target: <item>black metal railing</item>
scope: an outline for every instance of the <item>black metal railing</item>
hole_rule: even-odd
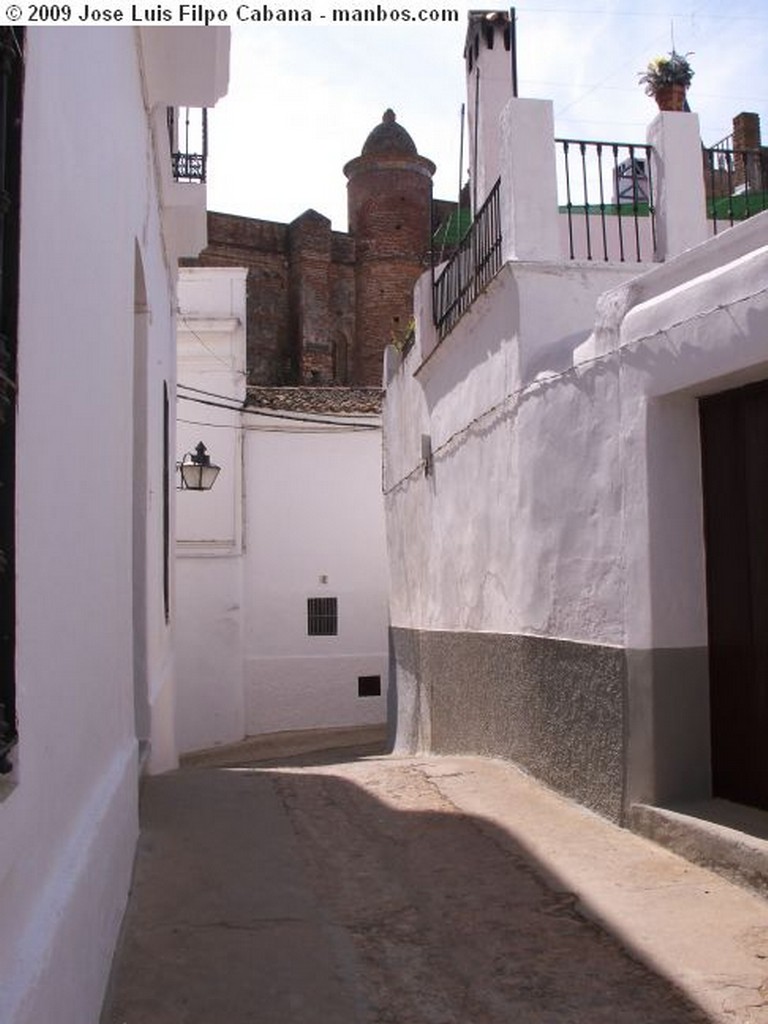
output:
[[[173,178],[178,182],[206,183],[208,144],[207,131],[207,108],[178,108],[168,107],[167,118]]]
[[[501,247],[500,180],[495,184],[460,243],[457,250],[433,282],[433,316],[440,340],[447,335],[501,268],[502,252]]]
[[[644,145],[563,139],[556,139],[560,198],[559,210],[567,219],[567,253],[570,259],[581,259],[625,262],[653,260],[656,249],[656,230],[650,146]]]
[[[704,150],[704,169],[707,204],[707,217],[712,221],[715,235],[720,225],[732,226],[736,223],[768,209],[768,149],[733,149],[731,136],[711,148]]]
[[[713,145],[710,149],[717,150],[730,150],[734,148],[734,138],[733,133],[730,133]]]

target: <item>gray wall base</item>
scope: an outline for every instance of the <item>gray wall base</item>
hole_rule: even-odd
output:
[[[660,803],[675,799],[706,799],[709,795],[709,706],[706,649],[631,651],[620,648],[523,635],[405,629],[391,628],[390,745],[397,753],[468,753],[508,759],[544,783],[612,820],[623,822],[627,808],[635,802]]]
[[[436,753],[471,753],[508,759],[545,783],[615,821],[621,818],[624,792],[626,663],[623,650],[534,637],[502,634],[392,629],[392,651],[397,679],[393,711],[397,735],[395,749],[405,753],[428,749]]]

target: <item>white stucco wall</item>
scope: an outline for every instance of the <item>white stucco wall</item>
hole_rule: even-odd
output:
[[[438,724],[442,749],[485,749],[523,759],[525,768],[617,819],[634,803],[709,795],[710,771],[706,593],[698,398],[768,376],[768,214],[762,214],[650,270],[607,286],[615,270],[558,265],[508,264],[439,347],[428,319],[418,316],[416,344],[405,360],[389,352],[385,412],[385,491],[392,586],[391,615],[401,653],[398,668],[398,739],[406,750],[427,742]],[[577,758],[568,717],[585,705],[585,679],[598,678],[612,651],[619,653],[599,709],[616,718],[604,744]],[[533,637],[569,655],[594,659],[594,671],[586,676],[535,660]],[[517,715],[501,706],[536,673],[536,683],[551,686],[550,703],[529,714],[536,686]],[[473,689],[468,659],[475,638],[491,637],[498,657],[485,662],[483,682]],[[456,669],[420,680],[420,650],[426,675],[438,650]],[[603,777],[608,755],[614,779],[603,794],[592,789]],[[475,717],[471,729],[456,727],[458,705]],[[539,739],[529,751],[521,737],[521,720]],[[424,437],[431,439],[431,473],[425,475]],[[576,770],[558,774],[563,757],[579,761]],[[596,737],[583,721],[582,751]]]
[[[618,266],[508,264],[455,328],[421,365],[420,340],[388,382],[385,410],[385,486],[392,579],[391,612],[393,624],[432,629],[473,629],[619,641],[622,628],[616,606],[621,586],[615,563],[621,537],[616,515],[609,515],[595,527],[595,510],[582,506],[572,473],[601,478],[617,458],[615,430],[590,424],[592,404],[615,405],[616,377],[573,370],[573,353],[590,336],[596,302],[601,292],[631,278],[631,270]],[[546,511],[550,501],[572,508],[572,527],[561,535],[559,517]],[[426,478],[421,463],[421,437],[430,436],[434,471]],[[597,586],[603,610],[585,610]],[[609,510],[617,500],[607,492],[601,496]],[[425,274],[419,288],[429,290],[429,277]]]
[[[246,587],[247,606],[245,680],[246,727],[250,734],[297,728],[343,726],[382,723],[386,720],[388,588],[381,483],[381,435],[379,429],[358,431],[258,419],[248,421],[246,471],[249,500]],[[307,597],[338,598],[339,636],[307,636]],[[364,675],[381,675],[381,697],[357,697],[357,679]]]
[[[240,739],[245,735],[243,707],[243,562],[242,414],[188,399],[217,402],[215,395],[227,396],[236,407],[245,398],[245,270],[241,268],[191,268],[180,270],[178,336],[179,383],[200,391],[179,390],[177,451],[179,459],[202,440],[221,472],[210,492],[178,491],[177,498],[177,732],[180,751],[196,750]]]
[[[649,328],[663,305],[673,322],[687,309],[693,318],[708,306],[714,278],[748,281],[743,269],[723,269],[758,243],[748,241],[758,229],[745,224],[704,245],[710,230],[706,222],[697,116],[660,114],[649,128],[661,255],[681,257],[662,267],[651,263],[570,260],[559,255],[564,218],[557,211],[551,103],[510,98],[499,113],[497,96],[490,96],[484,116],[496,115],[497,132],[485,131],[478,141],[501,162],[501,236],[506,265],[440,345],[432,322],[431,277],[425,274],[416,287],[417,342],[401,367],[390,352],[385,423],[385,487],[393,581],[391,604],[393,624],[432,629],[481,629],[549,636],[606,644],[624,644],[626,636],[624,560],[640,525],[627,515],[624,487],[637,478],[630,468],[645,414],[643,398],[634,434],[627,425],[648,371],[639,356],[626,365],[616,333]],[[701,640],[701,601],[691,612],[698,625],[682,625],[680,610],[659,616],[658,630],[686,644],[694,634]],[[656,383],[666,393],[688,385],[682,361],[668,361],[669,386]],[[428,439],[435,471],[427,478],[423,473],[424,439]],[[648,344],[646,357],[655,368],[654,348],[666,345],[666,335]],[[679,564],[693,531],[668,564]],[[725,346],[720,359],[740,361]],[[694,408],[677,415],[695,422]],[[671,404],[663,415],[675,419]]]
[[[768,377],[768,305],[764,285],[768,256],[768,216],[761,214],[649,273],[634,285],[604,297],[595,334],[578,357],[591,362],[598,351],[618,366],[621,379],[621,442],[625,495],[625,555],[627,578],[626,642],[633,647],[662,647],[704,645],[707,637],[697,397]]]
[[[229,411],[181,400],[178,406],[178,454],[203,440],[222,473],[208,493],[179,492],[177,506],[178,709],[177,725],[180,750],[196,750],[267,732],[374,724],[385,722],[388,660],[387,574],[381,489],[381,435],[378,418],[321,416],[307,422],[294,414],[258,415]],[[245,396],[245,269],[229,268],[184,268],[180,273],[179,382],[241,404]],[[339,603],[339,636],[307,637],[307,596],[337,596]],[[357,680],[361,675],[381,675],[380,697],[357,697]],[[350,428],[349,421],[367,424],[367,430]],[[180,388],[180,395],[207,396]]]
[[[138,739],[150,740],[149,768],[158,770],[175,764],[172,640],[163,598],[163,381],[173,394],[175,376],[173,239],[164,233],[156,170],[153,141],[144,100],[137,32],[129,29],[27,30],[24,94],[18,355],[17,484],[17,695],[20,742],[14,754],[15,770],[0,789],[0,937],[0,1011],[4,1024],[83,1024],[97,1019],[130,879],[137,829]],[[137,725],[135,692],[146,720]]]
[[[705,208],[698,118],[692,113],[659,114],[648,131],[657,245],[643,246],[644,263],[616,262],[617,246],[598,247],[593,260],[567,259],[567,221],[558,211],[551,103],[489,96],[483,110],[481,59],[478,166],[498,162],[502,269],[442,342],[432,322],[431,278],[425,275],[416,288],[416,342],[405,357],[388,352],[384,424],[385,502],[391,577],[392,647],[396,664],[397,746],[404,750],[475,751],[511,758],[549,784],[620,822],[634,803],[707,797],[711,792],[707,623],[698,399],[702,395],[768,377],[768,303],[764,289],[768,216],[761,215],[712,239]],[[584,220],[575,226],[575,254],[586,256]],[[651,221],[646,217],[640,229],[647,244]]]
[[[593,642],[647,647],[687,646],[706,643],[698,470],[697,395],[765,375],[768,356],[762,313],[768,218],[764,214],[633,280],[622,268],[581,268],[509,264],[440,346],[422,363],[419,342],[401,365],[392,353],[385,416],[388,535],[392,564],[392,624],[423,628],[507,631]],[[649,475],[654,475],[666,512],[654,511],[654,563],[649,567]],[[434,473],[425,478],[421,461],[421,437],[430,435]]]

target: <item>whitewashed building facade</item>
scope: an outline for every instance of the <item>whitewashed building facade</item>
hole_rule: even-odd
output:
[[[78,28],[3,30],[4,58],[14,70],[4,82],[9,124],[21,125],[14,151],[20,189],[12,195],[16,220],[6,221],[4,264],[4,337],[13,356],[3,369],[13,375],[14,400],[5,412],[4,439],[15,426],[15,444],[4,462],[3,512],[5,565],[3,640],[3,774],[0,778],[0,1015],[5,1024],[86,1024],[98,1018],[130,879],[138,827],[139,770],[161,771],[177,764],[174,703],[172,544],[175,365],[176,261],[205,245],[205,186],[173,176],[168,108],[212,106],[227,90],[229,41],[228,30]],[[9,225],[18,235],[9,248]]]
[[[495,117],[482,119],[478,131],[480,204],[498,179],[499,260],[469,308],[443,333],[435,324],[431,276],[419,283],[416,341],[406,356],[389,351],[384,419],[385,480],[398,750],[469,751],[508,758],[558,790],[615,820],[652,830],[653,807],[713,796],[767,807],[768,762],[760,738],[765,712],[766,564],[760,553],[767,510],[765,446],[757,445],[768,380],[768,213],[759,214],[713,237],[706,215],[698,119],[691,113],[660,113],[648,129],[656,211],[654,261],[573,260],[564,248],[551,103],[512,98],[508,76],[506,96],[487,88]],[[500,35],[487,47],[488,22],[481,26],[470,72],[505,59]],[[733,643],[740,652],[735,662],[726,655]],[[719,501],[724,493],[733,499],[724,512]],[[749,627],[736,638],[735,619]]]
[[[199,267],[180,270],[179,367],[179,451],[193,451],[201,439],[221,471],[209,492],[179,491],[177,506],[178,639],[178,713],[180,750],[192,751],[275,732],[383,726],[387,718],[388,652],[387,568],[381,477],[380,389],[339,387],[253,388],[246,387],[245,269],[234,267]]]

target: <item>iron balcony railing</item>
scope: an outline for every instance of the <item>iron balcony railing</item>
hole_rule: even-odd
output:
[[[717,150],[729,150],[734,148],[734,138],[733,133],[727,135],[722,139],[713,145],[710,149]]]
[[[207,128],[207,108],[178,108],[168,107],[167,118],[173,179],[178,182],[206,183],[208,147]]]
[[[768,209],[768,149],[733,149],[731,136],[711,148],[704,150],[704,168],[708,218],[713,221],[713,230],[716,235],[721,224],[732,226],[737,222]]]
[[[500,180],[498,180],[472,222],[454,254],[433,281],[433,316],[438,335],[441,340],[449,333],[481,292],[485,289],[501,268],[502,248],[500,205]]]
[[[625,143],[556,139],[560,212],[567,220],[566,250],[570,259],[581,259],[625,262],[653,260],[656,250],[656,229],[650,146]]]

